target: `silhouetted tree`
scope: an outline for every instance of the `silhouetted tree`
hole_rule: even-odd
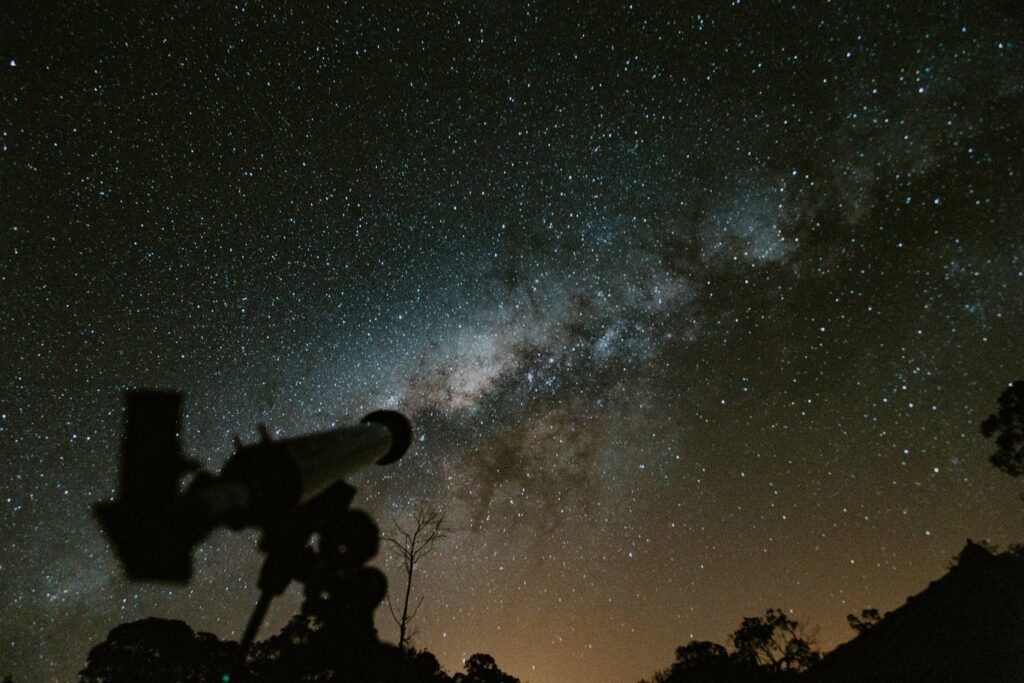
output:
[[[769,670],[778,672],[791,671],[804,671],[820,660],[820,653],[813,649],[809,640],[803,634],[798,622],[787,617],[781,609],[768,609],[763,617],[746,617],[740,627],[730,636],[735,648],[735,656],[741,660]]]
[[[465,663],[466,674],[456,673],[453,679],[456,683],[520,683],[519,679],[503,672],[497,665],[493,657],[487,654],[478,653],[471,656]]]
[[[797,677],[815,665],[821,658],[798,622],[787,617],[781,609],[768,609],[764,617],[749,617],[744,619],[738,629],[729,637],[735,648],[731,654],[723,645],[707,641],[693,641],[676,649],[676,661],[668,668],[655,674],[650,683],[747,683],[759,681],[773,681]]]
[[[239,646],[233,642],[223,642],[210,633],[195,633],[182,621],[149,618],[120,625],[111,630],[106,640],[93,648],[88,655],[87,666],[80,673],[80,683],[177,683],[182,680],[197,683],[220,683],[222,676],[229,668]]]
[[[688,670],[710,662],[717,662],[728,658],[729,654],[724,646],[713,642],[692,640],[688,645],[678,647],[676,651],[676,665]]]
[[[414,573],[419,562],[433,551],[437,543],[447,538],[451,531],[445,520],[444,512],[421,505],[414,514],[410,529],[403,528],[397,521],[393,521],[393,529],[382,537],[392,554],[401,559],[404,582],[404,592],[401,601],[401,610],[397,612],[389,590],[387,597],[388,610],[399,629],[399,648],[406,649],[415,633],[411,628],[412,623],[418,613],[423,601],[423,595],[411,606]]]
[[[861,611],[860,615],[848,614],[846,618],[850,627],[859,633],[863,633],[880,622],[882,617],[877,609],[873,608],[866,608]]]
[[[755,678],[758,672],[752,664],[743,661],[728,652],[724,646],[713,642],[693,640],[687,645],[678,647],[676,651],[676,661],[667,669],[656,674],[651,683],[697,683],[705,681],[719,683],[737,683],[750,681]]]
[[[427,651],[405,650],[374,640],[361,640],[354,643],[320,622],[317,618],[306,615],[295,615],[279,633],[254,646],[250,662],[250,680],[272,682],[333,681],[349,683],[450,683],[451,679],[444,672],[435,656]]]
[[[1015,381],[999,396],[997,413],[991,415],[981,423],[981,433],[987,438],[996,435],[997,451],[990,456],[991,463],[999,469],[1014,477],[1024,474],[1024,381]]]
[[[443,670],[435,655],[427,650],[408,649],[403,653],[411,664],[411,670],[417,683],[447,683],[452,680]]]
[[[287,678],[298,681],[307,675],[329,666],[311,644],[317,634],[318,625],[315,619],[306,615],[299,614],[292,617],[280,632],[254,645],[250,653],[250,667],[255,680],[283,680]]]

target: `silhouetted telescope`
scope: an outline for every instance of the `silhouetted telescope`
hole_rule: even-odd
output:
[[[356,471],[374,464],[390,464],[401,458],[411,444],[412,430],[408,419],[394,411],[377,411],[366,416],[360,423],[320,433],[273,441],[261,424],[261,441],[245,446],[235,437],[236,451],[217,475],[199,470],[197,462],[183,456],[180,439],[182,397],[180,393],[156,391],[131,391],[126,394],[125,426],[119,489],[116,501],[96,504],[94,511],[111,540],[130,579],[186,582],[190,577],[192,549],[219,525],[235,528],[254,526],[267,531],[301,518],[303,510],[313,507],[320,496]],[[183,491],[183,476],[195,473]]]

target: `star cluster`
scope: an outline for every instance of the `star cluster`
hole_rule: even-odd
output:
[[[780,605],[812,625],[825,649],[850,638],[844,616],[868,606],[891,609],[939,574],[967,537],[1019,542],[1022,510],[1013,481],[991,468],[977,426],[1007,382],[1021,376],[1024,312],[1023,26],[995,6],[944,2],[928,9],[883,3],[719,3],[709,8],[639,1],[614,3],[342,3],[315,10],[253,2],[19,9],[1,19],[0,108],[0,455],[1,601],[5,606],[0,657],[18,680],[72,680],[91,646],[120,622],[157,614],[237,639],[256,595],[253,534],[217,535],[196,554],[197,576],[186,589],[125,582],[88,508],[114,494],[124,388],[161,385],[187,391],[185,438],[190,453],[215,470],[229,454],[231,434],[253,439],[258,421],[280,436],[326,429],[382,407],[404,410],[418,427],[415,447],[398,465],[359,474],[357,503],[387,524],[425,501],[444,509],[457,530],[422,568],[423,608],[417,641],[452,671],[478,650],[530,683],[635,681],[670,662],[674,647],[693,638],[721,641],[744,617]],[[281,625],[300,603],[295,591],[276,604],[264,633]]]

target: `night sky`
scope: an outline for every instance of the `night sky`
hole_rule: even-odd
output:
[[[450,672],[476,651],[529,683],[630,683],[672,662],[674,648],[694,638],[723,641],[742,619],[776,606],[792,610],[825,650],[852,637],[844,616],[870,606],[889,611],[939,577],[968,537],[1004,544],[1024,539],[1021,485],[992,467],[978,427],[1007,383],[1024,375],[1024,58],[1024,26],[1005,3],[752,2],[515,3],[346,2],[309,12],[265,3],[78,3],[74,10],[19,3],[3,8],[0,29],[0,672],[22,681],[73,680],[90,648],[117,624],[154,614],[237,639],[257,596],[255,533],[217,533],[196,555],[196,576],[187,588],[126,582],[88,507],[115,494],[124,389],[145,385],[186,391],[186,450],[216,470],[230,454],[232,433],[252,442],[259,421],[281,436],[326,429],[382,407],[404,410],[417,424],[416,445],[398,465],[359,474],[357,503],[384,524],[426,502],[444,509],[458,530],[423,566],[424,605],[415,644],[432,650]],[[299,609],[295,587],[271,610],[266,636]],[[382,638],[398,633],[378,610]]]

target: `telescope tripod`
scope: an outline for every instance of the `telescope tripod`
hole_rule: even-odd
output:
[[[367,513],[349,508],[356,489],[339,481],[314,499],[296,509],[294,514],[285,519],[277,519],[265,526],[258,548],[266,554],[258,582],[261,592],[241,639],[238,655],[231,672],[222,679],[224,683],[242,681],[248,654],[273,599],[281,594],[293,580],[304,584],[303,614],[314,616],[353,646],[377,641],[373,623],[373,612],[384,598],[387,588],[386,578],[380,571],[364,565],[379,551],[379,529]],[[317,538],[315,550],[309,543],[314,534]]]

